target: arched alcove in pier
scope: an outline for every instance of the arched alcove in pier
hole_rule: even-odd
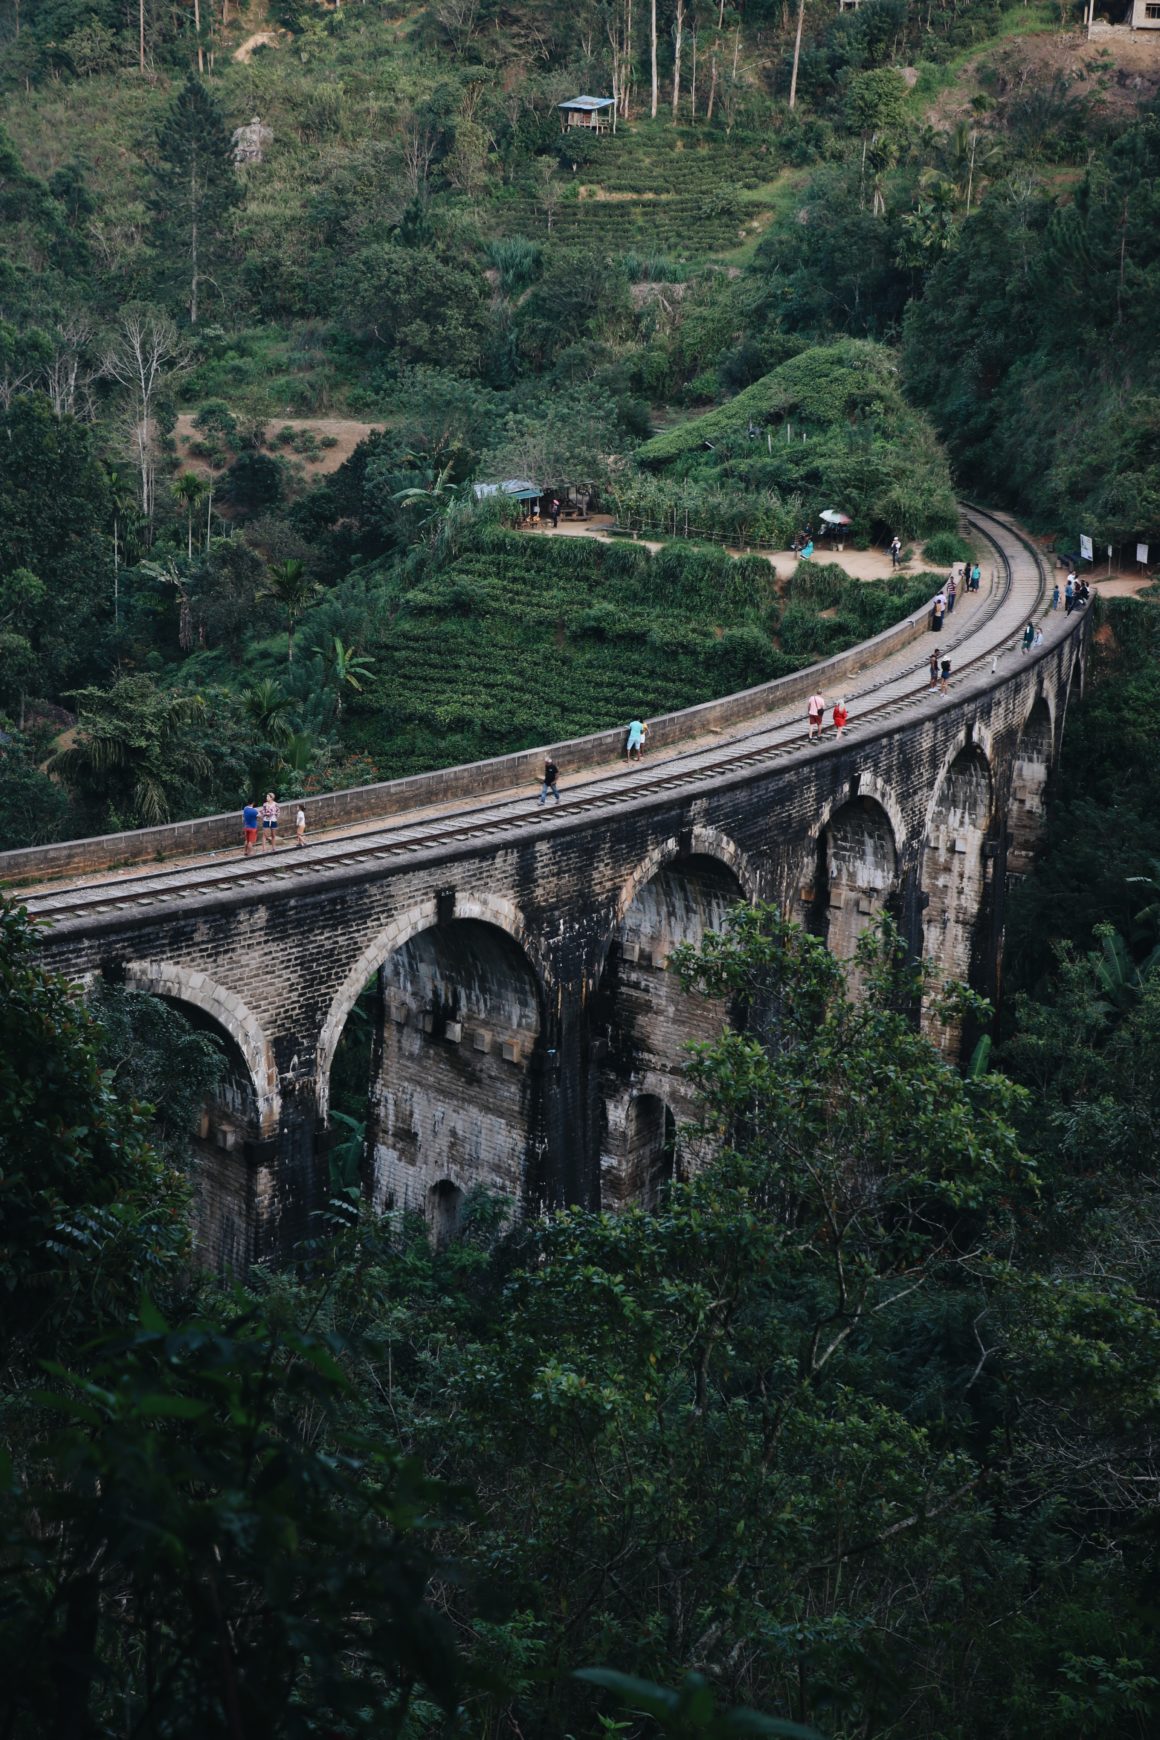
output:
[[[625,1172],[634,1181],[633,1197],[646,1209],[652,1211],[661,1206],[666,1189],[684,1176],[676,1120],[670,1107],[655,1094],[634,1095],[628,1103],[625,1136]]]
[[[600,1077],[604,1132],[601,1147],[601,1201],[608,1207],[638,1200],[655,1207],[666,1179],[673,1178],[679,1152],[678,1125],[693,1115],[693,1099],[686,1077],[688,1043],[715,1039],[729,1018],[725,1002],[684,990],[669,963],[673,949],[684,943],[697,948],[707,932],[723,930],[729,910],[746,897],[735,869],[717,857],[696,853],[669,861],[634,889],[612,941],[592,1013],[604,1051]]]

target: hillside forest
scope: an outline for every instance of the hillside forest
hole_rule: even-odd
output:
[[[0,844],[11,846],[228,809],[272,783],[285,796],[365,782],[602,728],[776,674],[901,614],[956,550],[954,488],[1007,504],[1070,549],[1081,531],[1126,549],[1157,536],[1154,307],[1157,130],[1155,70],[1067,32],[1067,8],[989,3],[709,7],[664,0],[652,11],[444,0],[417,14],[382,1],[0,0],[0,224],[0,452]],[[642,584],[639,552],[534,550],[471,485],[524,476],[666,543],[662,568]],[[854,545],[906,542],[906,580],[857,590],[796,573],[792,535],[834,504],[851,515]],[[613,95],[613,122],[599,136],[561,125],[559,103],[587,90]],[[768,573],[722,589],[723,546],[769,551]]]
[[[762,681],[864,637],[914,609],[965,546],[956,497],[1007,507],[1055,547],[1160,545],[1160,52],[1104,5],[1090,39],[1071,0],[649,0],[0,0],[0,849],[228,809],[271,784],[287,798],[552,741]],[[450,1242],[359,1200],[368,1034],[338,1056],[329,1209],[291,1262],[226,1278],[202,1270],[191,1240],[195,1129],[226,1063],[214,1039],[167,1003],[104,981],[85,998],[44,970],[28,916],[0,894],[0,1734],[7,1740],[653,1740],[1150,1740],[1160,1729],[1160,759],[1160,609],[1147,593],[1097,605],[1086,694],[1070,711],[1036,862],[1009,900],[1001,1009],[941,990],[985,1037],[965,1063],[941,1055],[911,1020],[924,986],[887,922],[862,939],[858,995],[816,939],[758,905],[673,963],[688,988],[728,999],[739,1020],[690,1059],[699,1119],[681,1138],[706,1159],[657,1206],[513,1221],[508,1203],[476,1192]],[[832,504],[850,514],[848,549],[905,543],[902,573],[868,583],[789,547]],[[529,477],[625,531],[599,539],[524,528],[511,501],[473,485]],[[561,127],[559,104],[582,92],[612,99],[600,136]]]

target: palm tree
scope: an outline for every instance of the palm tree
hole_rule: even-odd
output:
[[[122,564],[127,563],[128,528],[135,522],[135,487],[119,468],[111,467],[107,471],[110,501],[113,512],[112,534],[113,538],[114,602],[115,625],[119,627],[119,574]]]
[[[281,748],[280,759],[281,766],[284,770],[304,776],[309,772],[315,759],[316,747],[313,739],[305,732],[288,733]]]
[[[275,600],[286,614],[288,638],[288,664],[293,661],[293,635],[296,622],[320,591],[319,584],[307,575],[303,561],[295,558],[291,558],[270,565],[267,580],[261,594]]]
[[[172,484],[173,493],[185,507],[187,514],[188,557],[192,560],[192,527],[194,510],[205,495],[205,483],[195,474],[187,472],[178,477]]]
[[[183,651],[188,651],[193,643],[192,607],[187,578],[179,572],[176,562],[171,559],[164,564],[148,561],[139,563],[139,571],[162,583],[173,587],[178,604],[179,616],[179,645]]]
[[[291,703],[273,678],[263,678],[242,693],[241,700],[247,717],[268,743],[276,747],[285,741],[290,731],[286,715]]]
[[[137,675],[120,679],[108,692],[90,688],[76,693],[79,718],[75,741],[52,757],[48,767],[66,786],[91,802],[94,798],[147,827],[169,820],[173,795],[188,791],[189,783],[206,777],[212,769],[211,757],[190,738],[187,728],[200,717],[205,705],[199,694],[159,691],[148,676]]]
[[[429,487],[412,486],[396,493],[392,498],[403,510],[414,510],[419,517],[419,529],[428,533],[431,544],[436,542],[443,524],[459,499],[461,487],[448,481],[455,461],[451,459],[438,473]]]
[[[341,717],[344,687],[348,686],[361,693],[363,684],[371,675],[374,658],[360,654],[354,647],[345,645],[339,637],[335,635],[332,649],[315,648],[322,657],[329,676],[335,686],[336,714]]]

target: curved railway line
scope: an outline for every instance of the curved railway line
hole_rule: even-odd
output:
[[[722,782],[795,756],[825,754],[828,746],[806,747],[801,704],[784,705],[724,730],[714,740],[694,739],[657,753],[646,767],[613,763],[573,777],[552,809],[530,806],[527,788],[498,794],[475,805],[449,805],[341,827],[301,849],[247,859],[205,853],[159,866],[97,873],[71,881],[26,886],[20,894],[32,917],[56,927],[107,920],[129,908],[194,905],[226,895],[234,901],[267,897],[275,886],[328,876],[373,874],[373,866],[430,852],[470,848],[505,836],[517,841],[546,826],[574,824],[599,813]],[[1049,579],[1044,559],[1008,517],[965,503],[966,520],[995,552],[989,590],[946,624],[941,646],[952,654],[954,683],[1016,650],[1024,623],[1044,608]],[[918,640],[850,679],[845,690],[853,721],[847,739],[855,745],[861,737],[940,703],[925,679],[916,681],[916,666],[925,673],[925,647]]]

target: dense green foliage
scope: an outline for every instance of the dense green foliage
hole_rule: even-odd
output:
[[[638,460],[649,468],[680,462],[695,476],[728,477],[744,490],[764,489],[798,501],[823,499],[851,515],[854,536],[923,536],[955,527],[958,515],[945,465],[929,427],[901,398],[893,355],[868,342],[851,342],[814,348],[790,359],[731,399],[726,405],[654,437],[638,450]]]
[[[1160,1708],[1149,1591],[1156,1572],[1148,1481],[1160,1315],[1142,1227],[1150,1226],[1154,997],[1094,1029],[1081,1082],[1043,1042],[1034,1010],[1009,1047],[1025,1088],[992,1073],[959,1074],[911,1025],[914,986],[889,930],[863,942],[864,997],[849,1001],[840,966],[811,938],[759,907],[678,963],[689,982],[763,1014],[763,1032],[728,1032],[693,1060],[711,1152],[656,1213],[570,1214],[505,1234],[497,1206],[476,1200],[457,1244],[433,1251],[422,1227],[336,1223],[301,1271],[224,1297],[158,1257],[144,1186],[158,1171],[138,1138],[99,1190],[122,1244],[83,1247],[46,1279],[16,1344],[25,1360],[52,1339],[42,1392],[21,1394],[0,1510],[7,1563],[1,1706],[17,1740],[64,1722],[95,1734],[131,1717],[145,1734],[445,1733],[438,1710],[461,1700],[468,1732],[597,1735],[616,1673],[673,1686],[694,1669],[713,1687],[671,1732],[706,1732],[711,1705],[747,1703],[842,1736],[915,1730],[939,1740],[1148,1734]],[[22,924],[7,918],[3,968],[31,1032],[78,1064],[98,1039],[66,999],[30,965]],[[36,1062],[9,1049],[0,1158],[22,1188],[53,1128],[11,1144]],[[110,1131],[138,1127],[87,1063],[75,1092],[99,1100]],[[80,1344],[63,1306],[93,1265],[103,1277]],[[36,1229],[7,1221],[6,1252],[17,1268],[38,1253]],[[638,1712],[667,1708],[661,1692],[635,1691],[626,1733],[654,1732]],[[134,1012],[105,992],[109,1050]],[[133,1286],[149,1251],[153,1298],[135,1319]],[[1076,1022],[1078,977],[1050,1012]],[[1083,1144],[1102,1143],[1098,1179]]]
[[[1157,374],[1154,316],[1160,277],[1160,117],[1153,113],[1099,155],[1062,210],[1041,195],[1019,198],[1015,190],[989,200],[963,227],[961,244],[932,273],[923,299],[908,312],[904,356],[907,383],[943,427],[964,476],[984,494],[999,491],[1040,523],[1057,526],[1074,540],[1082,529],[1101,543],[1131,544],[1160,530],[1160,378]],[[1078,342],[1079,335],[1100,330],[1107,338],[1097,346]]]

